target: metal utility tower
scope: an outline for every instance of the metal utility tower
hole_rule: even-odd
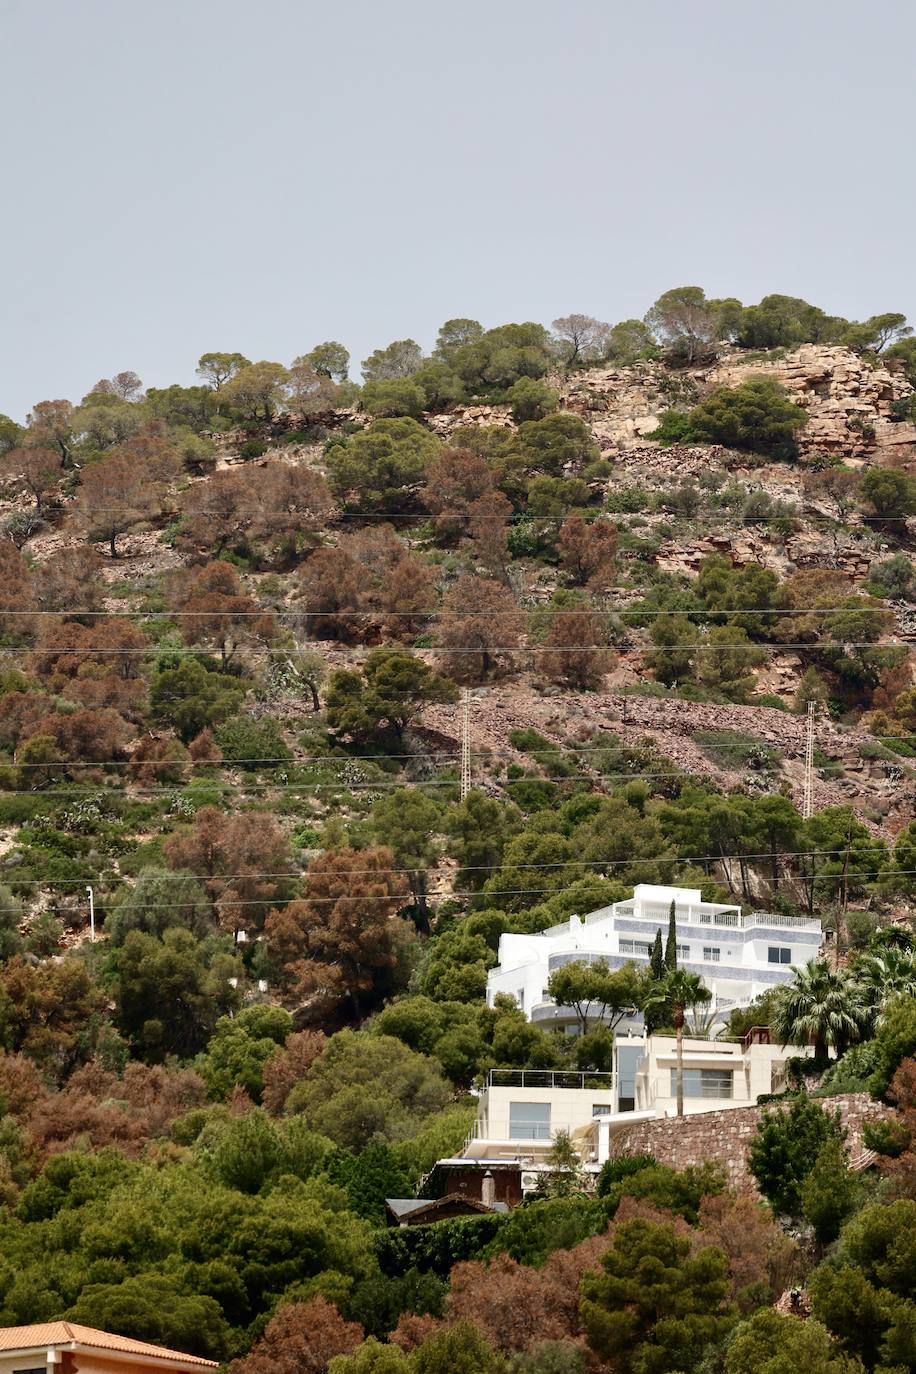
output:
[[[814,731],[816,704],[814,700],[809,700],[807,707],[805,746],[805,763],[804,788],[802,814],[805,821],[811,817],[813,808],[812,797],[812,792],[814,757]]]
[[[465,687],[462,699],[461,757],[460,774],[460,797],[463,801],[469,792],[471,784],[470,724],[470,690]]]

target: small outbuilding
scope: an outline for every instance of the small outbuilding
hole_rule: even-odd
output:
[[[460,1194],[452,1194],[438,1199],[404,1199],[386,1198],[386,1214],[388,1225],[403,1227],[429,1223],[459,1217],[466,1217],[497,1213],[506,1213],[508,1208],[505,1202],[486,1203]]]

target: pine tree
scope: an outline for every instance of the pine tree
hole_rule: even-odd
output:
[[[664,953],[665,972],[674,972],[677,968],[676,904],[673,899],[670,904],[668,933]]]

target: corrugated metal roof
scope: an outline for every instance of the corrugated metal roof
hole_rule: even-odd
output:
[[[152,1357],[191,1366],[211,1368],[217,1367],[217,1362],[134,1339],[61,1320],[37,1325],[0,1328],[0,1351],[5,1351],[70,1344],[74,1343],[123,1354]]]

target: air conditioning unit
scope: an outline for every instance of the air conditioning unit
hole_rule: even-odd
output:
[[[539,1182],[539,1174],[536,1172],[523,1172],[521,1175],[521,1187],[523,1192],[536,1190]]]

